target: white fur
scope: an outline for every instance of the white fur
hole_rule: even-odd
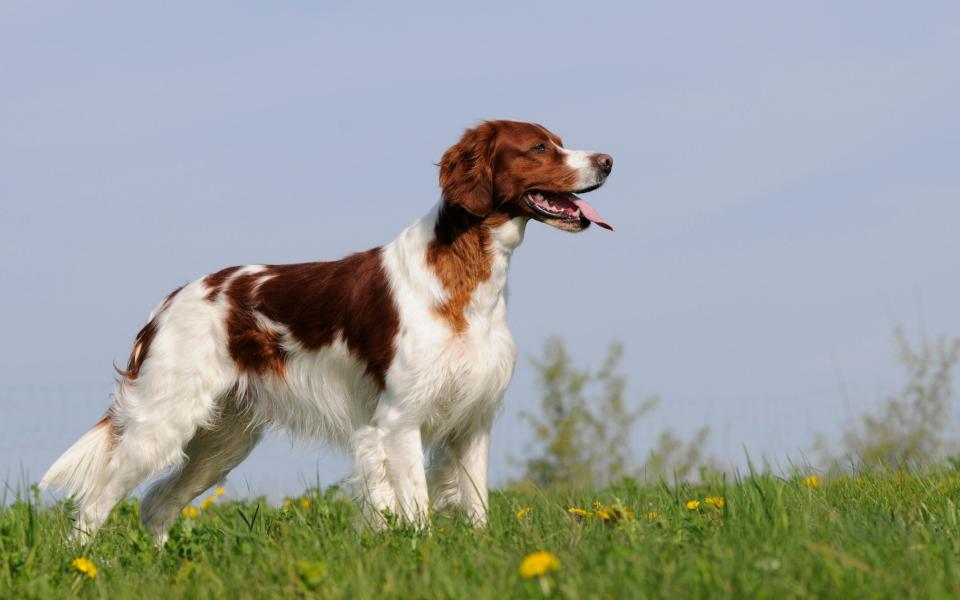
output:
[[[575,187],[579,190],[591,187],[596,185],[602,183],[604,178],[594,164],[592,159],[597,153],[588,151],[576,151],[559,148],[565,156],[565,161],[568,167],[575,170],[579,176],[579,180]]]
[[[288,356],[283,377],[240,374],[229,354],[225,321],[228,307],[225,297],[211,303],[202,279],[190,284],[154,313],[158,330],[137,379],[118,383],[111,413],[118,437],[112,442],[105,426],[90,431],[58,460],[43,479],[43,484],[62,487],[80,500],[79,537],[86,540],[104,522],[114,505],[145,479],[167,470],[170,474],[150,489],[143,503],[142,518],[161,544],[182,507],[223,477],[249,454],[266,426],[280,426],[299,438],[319,438],[353,451],[356,459],[355,481],[370,523],[380,524],[385,510],[417,525],[424,525],[430,500],[424,454],[430,456],[430,476],[435,508],[459,507],[479,526],[486,522],[489,431],[514,368],[516,349],[506,321],[507,272],[512,251],[522,242],[526,218],[516,218],[491,231],[492,275],[475,290],[465,312],[468,330],[458,335],[432,309],[446,300],[447,292],[426,262],[426,248],[433,238],[439,205],[382,249],[385,271],[398,308],[400,324],[395,356],[386,374],[383,393],[341,339],[318,351],[306,350],[283,335]],[[282,334],[284,327],[259,315],[260,324]],[[254,265],[238,271],[233,277],[263,271]]]
[[[54,486],[62,489],[71,496],[84,497],[94,493],[96,483],[99,479],[109,453],[111,432],[109,424],[102,422],[87,432],[62,455],[56,460],[43,477],[40,483],[41,487]]]

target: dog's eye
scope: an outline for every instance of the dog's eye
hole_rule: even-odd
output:
[[[545,144],[541,143],[536,145],[531,148],[530,152],[542,153],[547,151],[547,147]]]

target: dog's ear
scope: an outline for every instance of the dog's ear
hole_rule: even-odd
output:
[[[496,129],[492,123],[484,123],[477,127],[466,131],[460,141],[445,152],[440,163],[439,180],[444,200],[447,205],[457,205],[477,217],[485,217],[493,210],[495,201],[493,164]]]

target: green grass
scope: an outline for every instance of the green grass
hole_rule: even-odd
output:
[[[485,532],[472,529],[462,520],[437,516],[430,535],[402,528],[380,534],[358,529],[355,505],[334,490],[308,493],[309,507],[274,508],[256,500],[237,502],[225,497],[194,519],[181,519],[172,530],[169,545],[160,552],[139,524],[135,500],[121,506],[88,549],[64,542],[71,525],[62,506],[39,508],[27,497],[0,510],[0,597],[263,597],[276,595],[359,598],[400,597],[516,598],[550,596],[567,598],[818,597],[960,597],[960,476],[951,471],[920,474],[883,473],[805,484],[803,480],[760,476],[725,483],[721,480],[698,486],[640,485],[631,481],[588,493],[537,492],[498,492],[491,497],[491,524]],[[542,579],[524,579],[517,573],[524,556],[540,549],[556,554],[562,566]],[[580,519],[566,512],[571,505],[591,510],[594,501],[627,507],[636,517],[605,523],[595,514]],[[99,569],[95,579],[86,579],[71,568],[71,560],[81,556],[91,559]],[[725,497],[722,510],[702,502],[708,495]],[[700,509],[687,510],[686,502],[700,499]],[[533,508],[522,520],[515,513],[522,507]]]

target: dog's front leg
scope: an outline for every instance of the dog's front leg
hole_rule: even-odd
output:
[[[479,428],[457,444],[456,453],[459,460],[460,472],[459,482],[460,490],[460,504],[465,515],[478,527],[485,527],[487,520],[488,496],[488,465],[490,428]]]
[[[432,450],[430,472],[434,505],[440,510],[457,509],[470,519],[476,527],[485,527],[487,520],[488,498],[488,463],[490,426],[486,425],[447,441]]]
[[[426,526],[428,521],[429,500],[424,463],[424,452],[421,436],[421,424],[418,419],[412,417],[409,411],[401,410],[398,406],[387,404],[377,410],[377,424],[382,434],[387,476],[394,490],[399,516],[408,522],[420,527]]]

